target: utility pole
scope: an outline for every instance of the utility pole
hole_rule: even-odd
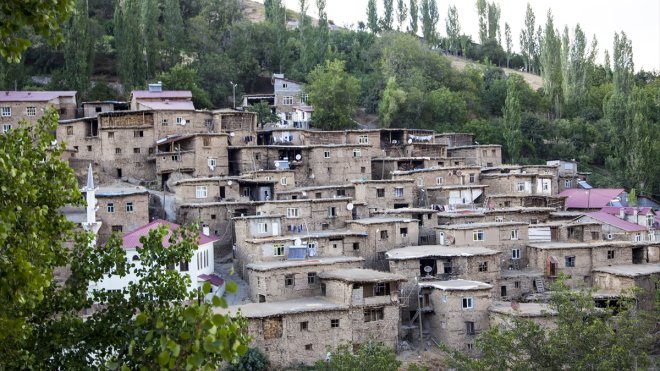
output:
[[[233,97],[233,106],[234,110],[236,109],[235,92],[235,91],[237,84],[236,84],[231,81],[230,82],[231,87],[232,85]]]

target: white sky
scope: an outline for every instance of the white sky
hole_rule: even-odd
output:
[[[602,63],[604,49],[609,50],[611,55],[614,32],[623,30],[632,41],[635,70],[660,70],[660,0],[530,0],[536,19],[536,25],[545,24],[547,11],[551,6],[555,25],[561,32],[566,24],[571,30],[578,22],[590,41],[596,33],[600,56],[597,62]],[[366,12],[367,0],[326,0],[326,8],[329,19],[341,26],[355,24],[361,20],[366,22]],[[437,27],[442,35],[446,35],[445,28],[445,20],[448,6],[451,4],[457,7],[462,32],[472,35],[473,40],[477,41],[478,18],[476,12],[476,0],[458,1],[436,0],[442,17]],[[527,0],[500,0],[502,36],[504,36],[504,22],[508,22],[511,27],[515,49],[519,51],[519,33],[523,26]],[[296,10],[300,7],[298,0],[283,0],[289,9]],[[314,0],[307,0],[311,3],[308,14],[315,17],[317,12]],[[378,0],[379,11],[382,11],[382,1]]]

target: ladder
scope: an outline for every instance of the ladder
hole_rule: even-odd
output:
[[[537,293],[542,293],[545,291],[544,286],[543,279],[539,277],[537,277],[536,279],[535,277],[536,289]]]

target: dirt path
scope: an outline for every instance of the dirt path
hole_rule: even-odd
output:
[[[507,68],[503,68],[504,72],[508,75],[512,73],[517,74],[523,77],[526,82],[531,86],[533,90],[537,90],[542,87],[542,80],[540,76]],[[459,57],[449,55],[445,56],[451,61],[451,66],[462,71],[468,64],[477,65],[480,64],[474,61]]]

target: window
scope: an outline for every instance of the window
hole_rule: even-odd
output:
[[[282,104],[285,105],[292,105],[293,103],[293,96],[285,96],[284,95]]]
[[[208,194],[208,191],[207,186],[196,186],[196,198],[206,198]]]
[[[517,260],[515,259],[520,259],[520,249],[513,249],[512,252],[512,259]]]
[[[424,179],[422,178],[418,178],[417,181],[417,185],[421,187],[424,186]]]
[[[111,228],[112,232],[117,232],[121,233],[123,230],[123,226],[121,225],[113,225]]]
[[[291,274],[285,276],[285,287],[291,288],[292,287],[295,285],[295,275]]]
[[[27,106],[26,111],[27,116],[35,116],[36,114],[36,108],[34,107],[28,107]]]
[[[359,149],[353,149],[353,157],[361,157],[361,150]]]
[[[366,173],[366,167],[361,167],[360,170],[361,173],[364,174]]]
[[[525,190],[525,183],[523,182],[518,182],[516,188],[518,192],[524,192]]]
[[[380,231],[380,239],[383,240],[387,240],[388,238],[388,232],[387,230],[384,230]]]
[[[402,188],[396,187],[398,188],[394,188],[394,196],[398,198],[402,198],[403,197],[404,189]]]
[[[635,236],[635,240],[636,242],[640,242],[643,241],[643,237],[641,233],[637,233]]]
[[[189,269],[189,263],[186,261],[181,261],[179,267],[181,272],[187,272]]]
[[[545,191],[549,191],[550,187],[550,184],[548,180],[542,180],[542,190]]]
[[[131,212],[133,212],[133,203],[131,202],[127,202],[126,205],[126,211],[130,213]]]
[[[135,154],[139,154],[140,152],[140,148],[133,148],[133,153]]]
[[[498,216],[495,218],[495,222],[504,222],[504,218],[502,216]]]
[[[470,173],[472,174],[469,174],[469,181],[470,183],[474,183],[476,179],[476,177],[474,173]]]
[[[400,228],[400,233],[402,237],[406,237],[408,232],[408,228],[406,227],[402,227],[404,228]]]
[[[317,273],[315,272],[309,272],[307,276],[309,286],[310,285],[315,285],[317,282]]]
[[[338,328],[340,323],[340,320],[338,319],[331,319],[331,328]]]
[[[217,164],[217,163],[216,159],[212,158],[209,158],[207,161],[208,166],[211,168],[215,168]]]
[[[444,181],[443,177],[436,177],[436,185],[441,185],[445,182]]]
[[[286,177],[282,177],[280,180],[280,184],[286,186],[288,183],[288,178]]]
[[[653,227],[654,221],[654,215],[650,214],[648,215],[647,216],[647,227]]]
[[[572,180],[570,179],[566,179],[564,183],[565,184],[565,188],[570,188],[572,185]]]
[[[114,132],[111,131],[107,133],[108,137],[108,139],[114,139]]]
[[[613,250],[608,250],[607,253],[607,259],[614,259],[615,253],[615,251]]]
[[[385,197],[385,189],[379,188],[377,190],[376,188],[376,193],[377,197],[381,198]]]
[[[166,118],[162,118],[161,121],[161,125],[163,126],[167,126],[168,124],[168,119]]]
[[[518,288],[516,289],[520,288],[520,281],[514,281],[514,288]]]
[[[565,259],[565,267],[575,267],[575,256],[566,256]]]
[[[484,241],[485,237],[484,231],[482,230],[475,230],[477,231],[473,231],[473,241]]]
[[[175,121],[177,125],[181,125],[185,124],[185,120],[181,117],[176,117],[176,120]]]
[[[320,192],[316,192],[315,194],[315,198],[319,199],[322,198],[322,193]]]
[[[462,308],[465,309],[470,309],[474,308],[473,298],[472,297],[462,298]]]
[[[313,350],[313,344],[306,344],[305,346],[305,350]]]
[[[487,272],[488,270],[488,263],[486,262],[480,262],[478,267],[478,271],[481,272]]]
[[[115,148],[115,154],[121,154],[122,150],[121,152],[121,148]]]
[[[7,133],[11,131],[12,127],[12,125],[10,124],[3,124],[3,133]]]
[[[367,144],[369,143],[367,135],[360,135],[358,138],[358,143],[361,144]]]
[[[339,197],[345,197],[346,195],[345,189],[339,189],[336,191],[336,195]]]
[[[519,235],[518,232],[520,232],[516,229],[517,230],[511,230],[511,240],[517,240],[519,239]]]
[[[148,154],[152,155],[153,153],[154,155],[154,148],[152,147],[151,146],[148,150]]]
[[[467,350],[469,351],[473,350],[474,346],[474,344],[472,343],[467,343],[466,346]]]
[[[258,223],[258,233],[267,233],[268,231],[268,223]]]
[[[1,110],[1,116],[4,117],[10,117],[11,115],[11,107],[2,107]]]
[[[307,331],[308,329],[308,321],[304,321],[299,323],[300,331]]]
[[[487,156],[487,150],[482,150],[482,156]]]
[[[330,158],[330,151],[324,151],[324,158],[326,159]]]
[[[379,282],[374,285],[374,296],[386,296],[390,294],[389,285],[389,283],[385,282]]]
[[[141,130],[137,130],[139,131],[134,131],[134,137],[144,137],[144,132]]]
[[[337,217],[336,207],[328,207],[327,212],[328,210],[328,217],[331,218]]]
[[[359,242],[354,242],[353,245],[353,250],[359,250],[360,248],[360,246]]]
[[[284,245],[282,244],[275,244],[273,248],[274,253],[272,254],[275,256],[284,256]]]
[[[469,335],[475,335],[475,329],[474,322],[465,322],[466,328],[466,334]]]
[[[364,310],[364,322],[370,322],[374,321],[383,320],[384,318],[384,309],[382,308],[376,308],[372,309],[368,309]]]
[[[211,138],[207,137],[203,137],[203,146],[206,147],[210,147],[211,145]]]
[[[114,213],[114,203],[108,203],[107,206],[107,212],[110,213]]]
[[[300,216],[300,209],[298,208],[287,208],[286,214],[287,212],[287,218],[299,218]]]
[[[66,132],[68,136],[70,136],[74,135],[73,128],[73,126],[67,126],[66,128]]]

